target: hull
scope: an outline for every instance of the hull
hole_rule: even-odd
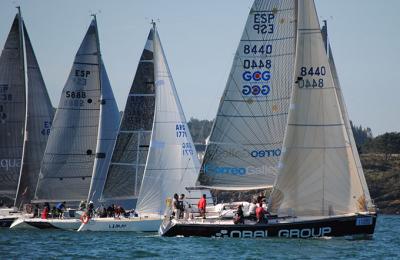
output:
[[[348,237],[371,238],[374,232],[377,217],[376,214],[364,214],[360,215],[344,216],[303,219],[292,218],[288,219],[278,219],[267,224],[234,224],[230,221],[208,221],[201,223],[182,222],[165,220],[160,227],[159,231],[160,235],[169,237],[176,236],[190,236],[213,237],[227,237],[250,238],[285,237],[286,238],[302,238],[325,237]]]
[[[72,230],[76,230],[80,227],[81,223],[79,219],[50,219],[30,218],[19,218],[13,222],[10,227],[12,229],[53,229]]]
[[[157,232],[159,228],[162,221],[161,217],[155,218],[142,218],[136,217],[134,218],[123,219],[109,218],[96,218],[92,219],[86,224],[82,224],[78,230],[79,231],[101,231],[124,232]]]
[[[0,217],[0,228],[4,227],[7,228],[11,226],[11,224],[19,217]]]

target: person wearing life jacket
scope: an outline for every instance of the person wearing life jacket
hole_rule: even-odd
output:
[[[201,199],[199,200],[198,205],[199,212],[201,217],[203,217],[203,219],[206,219],[206,194],[203,194]]]

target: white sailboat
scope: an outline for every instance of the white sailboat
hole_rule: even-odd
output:
[[[89,193],[94,196],[98,188],[104,185],[106,169],[111,157],[111,152],[114,145],[119,124],[119,113],[101,56],[98,36],[96,16],[95,15],[76,55],[69,77],[63,90],[59,105],[57,109],[41,167],[40,174],[36,190],[34,202],[39,203],[50,202],[54,203],[66,201],[68,206],[76,207],[81,200],[87,199]],[[45,228],[78,229],[81,223],[75,210],[71,210],[61,219],[20,218],[12,224],[10,228]]]
[[[0,174],[1,178],[0,185],[1,201],[4,195],[14,201],[14,209],[2,210],[0,214],[0,226],[9,227],[16,218],[23,215],[20,211],[16,212],[17,209],[22,209],[25,204],[29,204],[34,194],[40,169],[40,167],[54,114],[52,105],[35,56],[19,7],[0,59],[0,134],[0,152],[2,159],[0,159]],[[10,156],[14,158],[4,159]],[[28,212],[31,207],[27,207]]]
[[[186,223],[175,220],[163,222],[159,232],[167,237],[179,235],[190,236],[231,237],[274,237],[303,238],[327,236],[355,236],[370,237],[374,231],[376,220],[376,214],[368,190],[350,127],[333,61],[328,59],[313,0],[283,1],[256,0],[250,13],[251,21],[256,25],[257,17],[264,13],[273,15],[277,18],[272,21],[272,27],[278,28],[279,24],[284,22],[278,15],[286,11],[280,5],[285,3],[291,5],[297,22],[296,46],[293,85],[289,113],[278,173],[268,205],[268,209],[272,214],[267,223],[259,224],[249,219],[242,224],[235,225],[232,220],[207,221],[202,223]],[[261,5],[268,7],[260,10],[253,8]],[[256,27],[265,25],[269,28],[268,20]]]
[[[82,224],[78,231],[157,231],[162,220],[166,206],[166,202],[167,198],[171,198],[174,193],[186,193],[185,187],[193,186],[197,177],[199,168],[199,164],[192,140],[167,62],[161,44],[159,36],[154,23],[151,29],[153,52],[155,91],[155,105],[154,118],[149,150],[142,183],[140,188],[136,210],[139,217],[123,218],[119,219],[111,218],[96,218],[92,219],[86,224]]]

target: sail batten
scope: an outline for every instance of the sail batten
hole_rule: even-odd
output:
[[[226,190],[244,190],[256,188],[269,188],[273,183],[278,170],[278,161],[280,156],[284,130],[286,125],[292,82],[296,33],[295,1],[256,0],[251,9],[240,41],[234,59],[225,90],[222,97],[206,150],[198,181],[196,185],[204,187],[213,187]]]

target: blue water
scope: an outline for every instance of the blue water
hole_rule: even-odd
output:
[[[400,216],[381,216],[378,219],[374,240],[361,240],[351,241],[343,239],[311,239],[307,240],[293,239],[239,239],[185,238],[181,237],[175,238],[168,238],[160,237],[156,234],[112,233],[104,233],[86,232],[82,233],[63,231],[23,231],[0,229],[0,259],[59,259],[110,258],[119,259],[123,258],[176,259],[293,259],[299,258],[304,259],[322,258],[329,259],[400,259]]]

